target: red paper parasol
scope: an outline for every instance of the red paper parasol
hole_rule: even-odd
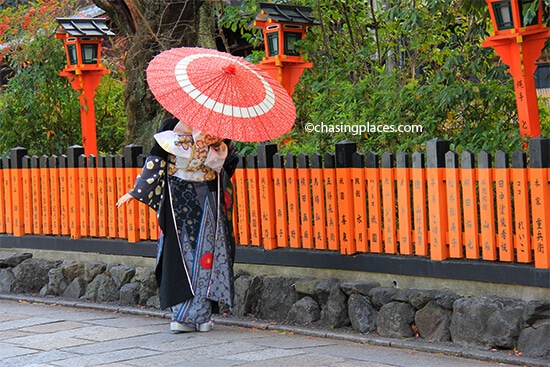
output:
[[[291,130],[296,117],[296,110],[291,98],[283,87],[278,82],[257,66],[239,57],[209,49],[184,47],[167,50],[156,56],[150,63],[147,69],[147,81],[152,92],[160,104],[169,112],[186,124],[194,128],[218,137],[247,142],[259,142],[271,140]]]

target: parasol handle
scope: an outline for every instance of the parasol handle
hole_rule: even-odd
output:
[[[236,75],[236,69],[235,64],[230,64],[221,68],[226,73],[232,75]]]

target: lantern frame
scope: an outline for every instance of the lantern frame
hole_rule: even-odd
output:
[[[266,26],[264,34],[264,38],[266,57],[278,56],[280,48],[279,45],[279,25],[274,25]]]
[[[320,23],[311,16],[312,7],[267,3],[260,3],[260,11],[249,27],[261,29],[264,39],[264,48],[266,55],[259,65],[266,72],[281,83],[291,97],[298,82],[304,70],[312,67],[311,62],[304,60],[297,42],[305,38],[307,27]]]
[[[63,40],[65,48],[67,65],[67,70],[93,70],[103,68],[101,64],[102,44],[104,36],[111,36],[115,34],[107,28],[106,23],[107,19],[99,18],[56,18],[60,26],[56,32],[56,38]]]
[[[302,63],[304,62],[301,51],[297,46],[295,42],[305,39],[307,27],[320,23],[312,17],[310,7],[279,4],[267,3],[260,3],[260,11],[253,22],[251,23],[251,27],[261,29],[264,39],[264,44],[266,55],[264,60],[273,60],[275,58],[280,61]]]
[[[489,13],[493,26],[494,31],[496,35],[527,30],[539,29],[543,27],[542,18],[542,0],[486,0],[489,9]],[[531,20],[529,24],[524,24],[523,10],[535,2],[539,3],[536,16]]]

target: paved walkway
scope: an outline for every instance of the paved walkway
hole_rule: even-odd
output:
[[[437,367],[550,366],[543,361],[511,356],[506,353],[465,350],[416,341],[397,341],[374,336],[365,336],[357,334],[331,332],[220,317],[212,331],[207,333],[171,333],[168,328],[169,320],[163,312],[41,298],[2,294],[0,298],[0,367],[12,367],[65,366],[69,367],[92,366],[151,366],[228,367],[232,366],[291,367],[397,367]]]

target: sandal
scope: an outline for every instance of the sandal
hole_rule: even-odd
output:
[[[180,332],[191,332],[196,330],[195,327],[192,327],[187,324],[183,323],[175,322],[171,322],[170,325],[170,329],[171,331]]]

